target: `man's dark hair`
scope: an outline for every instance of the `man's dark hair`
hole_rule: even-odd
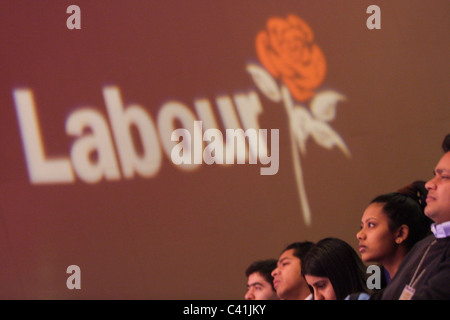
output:
[[[253,262],[250,266],[246,269],[245,274],[247,278],[252,274],[256,272],[260,274],[261,276],[265,278],[265,280],[271,284],[273,291],[275,291],[275,289],[273,285],[273,277],[271,274],[273,270],[277,267],[277,260],[275,259],[269,259],[265,260],[261,260]]]
[[[450,151],[450,134],[447,134],[443,141],[442,146],[442,148],[444,152],[445,153],[449,151]]]
[[[314,245],[315,244],[309,241],[304,241],[302,242],[295,242],[288,245],[282,252],[284,252],[291,249],[294,249],[294,253],[293,251],[294,256],[295,256],[301,260],[302,260],[307,253]]]

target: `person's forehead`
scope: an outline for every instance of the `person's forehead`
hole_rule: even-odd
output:
[[[450,171],[450,152],[446,152],[448,153],[444,154],[436,166],[435,170],[446,171]]]
[[[385,203],[381,203],[375,202],[369,205],[364,211],[361,220],[361,222],[374,221],[383,221],[387,219],[387,217],[383,210]]]
[[[259,283],[262,284],[268,284],[268,283],[264,276],[258,271],[255,272],[249,275],[249,284]]]
[[[373,215],[377,216],[383,213],[383,208],[385,204],[386,203],[374,202],[370,204],[369,204],[364,211],[363,215],[364,215],[368,216]]]
[[[294,255],[295,249],[287,249],[289,250],[285,250],[281,255],[279,261],[281,261],[283,259],[290,259],[294,258],[299,259]]]
[[[329,282],[329,278],[320,276],[316,276],[309,274],[305,274],[305,278],[307,279],[309,283],[314,284],[320,282]]]

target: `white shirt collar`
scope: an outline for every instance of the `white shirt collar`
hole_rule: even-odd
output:
[[[433,223],[431,226],[431,229],[436,238],[445,238],[450,236],[450,221],[447,221],[440,224]]]

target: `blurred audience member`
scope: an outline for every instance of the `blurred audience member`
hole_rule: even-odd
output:
[[[315,300],[342,300],[346,299],[359,300],[365,300],[369,299],[369,291],[366,286],[366,268],[362,261],[354,249],[344,241],[336,238],[325,238],[316,243],[308,252],[302,261],[302,272],[309,286],[313,287],[313,295]]]
[[[415,244],[403,261],[398,270],[395,276],[387,286],[383,293],[382,299],[387,300],[399,299],[404,300],[408,300],[412,299],[419,300],[446,300],[450,299],[450,133],[444,139],[442,146],[444,153],[434,169],[434,177],[424,185],[428,191],[426,202],[425,213],[429,218],[433,220],[432,229],[433,234]]]
[[[272,275],[274,278],[274,286],[279,297],[284,300],[311,300],[312,298],[311,291],[304,278],[301,270],[302,260],[314,243],[307,241],[303,242],[296,242],[289,245],[282,251],[277,263],[277,268],[273,270]]]
[[[279,298],[273,285],[273,278],[271,272],[276,268],[277,264],[277,259],[269,259],[267,260],[261,260],[253,262],[250,266],[246,269],[245,274],[247,278],[247,291],[245,295],[245,300],[278,300]]]
[[[431,220],[424,215],[424,208],[426,204],[425,200],[427,192],[424,181],[417,181],[395,192],[380,195],[373,199],[365,210],[361,220],[361,229],[356,235],[359,242],[359,251],[364,262],[371,262],[382,265],[386,271],[387,269],[389,279],[393,279],[401,263],[414,244],[431,233],[430,228]],[[377,299],[381,294],[380,290],[370,299]]]

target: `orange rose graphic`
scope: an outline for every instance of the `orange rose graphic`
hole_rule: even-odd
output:
[[[306,154],[306,143],[309,138],[313,138],[316,143],[326,149],[337,147],[350,159],[351,154],[341,136],[334,130],[330,124],[336,117],[336,110],[339,102],[346,101],[346,96],[332,89],[322,90],[317,89],[324,79],[326,74],[326,61],[321,49],[314,42],[313,32],[306,22],[294,15],[288,15],[286,19],[275,17],[270,18],[267,22],[267,29],[258,33],[256,37],[256,52],[261,63],[247,63],[247,69],[259,91],[268,99],[276,103],[280,103],[284,106],[288,119],[292,153],[292,160],[300,204],[306,225],[312,225],[312,216],[308,201],[301,164],[301,155]]]
[[[300,101],[306,101],[314,95],[314,89],[318,87],[324,79],[326,72],[326,63],[325,58],[321,50],[314,42],[313,32],[306,22],[294,15],[288,15],[286,19],[275,17],[269,19],[267,23],[267,30],[259,32],[256,38],[256,50],[259,58],[263,66],[276,78],[281,79],[290,91],[293,97]]]

